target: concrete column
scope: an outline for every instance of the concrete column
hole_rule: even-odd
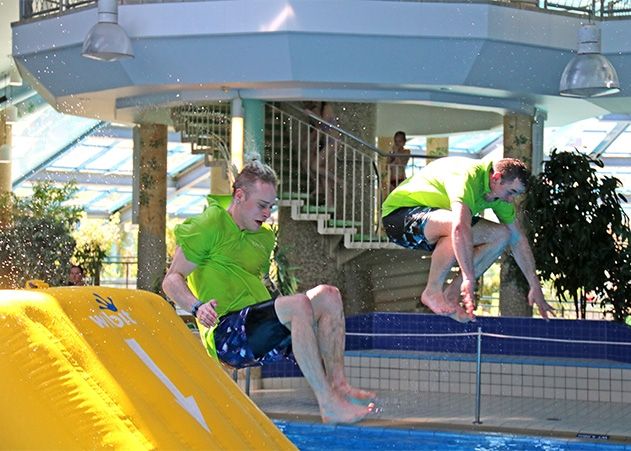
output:
[[[505,252],[502,257],[500,276],[500,316],[532,316],[532,309],[527,302],[527,296],[528,286],[519,268],[509,252]],[[533,154],[533,132],[536,128],[532,117],[518,114],[509,114],[504,117],[504,158],[518,158],[532,168]]]
[[[11,156],[12,134],[11,125],[6,123],[6,116],[4,110],[0,112],[0,217],[0,229],[7,228],[11,225],[12,219],[12,203],[11,199],[12,185],[12,172]],[[16,288],[13,283],[17,278],[10,275],[15,271],[9,259],[3,259],[0,263],[0,289]]]
[[[138,163],[134,170],[138,192],[138,271],[137,288],[157,292],[165,272],[166,266],[166,192],[167,170],[167,143],[168,139],[167,126],[159,124],[142,124],[134,128],[134,153],[138,155],[136,159]]]
[[[231,188],[231,182],[228,176],[228,163],[223,161],[210,167],[210,194],[224,195],[232,193]]]
[[[426,141],[426,154],[430,156],[438,156],[436,157],[448,156],[449,144],[449,137],[428,137]]]
[[[544,137],[545,120],[547,119],[547,113],[544,111],[536,110],[534,117],[532,128],[532,159],[531,170],[534,176],[542,172],[543,169],[544,153],[543,145]]]
[[[10,194],[12,191],[12,168],[11,157],[12,135],[11,125],[7,124],[5,111],[0,111],[0,144],[1,148],[0,157],[0,199],[3,199],[0,202],[0,227],[5,227],[11,223],[11,209]]]
[[[244,147],[246,160],[256,154],[262,161],[264,160],[265,118],[265,106],[264,101],[252,99],[243,99],[244,119]]]

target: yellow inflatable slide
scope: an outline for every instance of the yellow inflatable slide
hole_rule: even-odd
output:
[[[94,287],[62,287],[37,290],[0,290],[0,448],[7,449],[296,449],[293,445],[240,389],[214,360],[210,357],[169,305],[157,295],[144,291]]]

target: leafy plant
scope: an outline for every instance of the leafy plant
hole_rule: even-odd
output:
[[[75,245],[71,232],[79,220],[82,208],[67,204],[77,190],[76,185],[72,183],[60,188],[49,182],[39,182],[32,186],[33,191],[31,197],[19,198],[13,194],[0,200],[12,213],[12,220],[4,227],[0,228],[0,272],[7,277],[6,284],[12,287],[22,287],[28,279],[41,279],[52,285],[64,285]]]
[[[100,284],[100,273],[103,262],[114,243],[120,241],[120,233],[119,228],[120,218],[118,214],[113,215],[107,220],[88,218],[85,214],[81,217],[80,226],[72,233],[76,243],[73,260],[83,268],[87,277],[90,277],[95,285]]]
[[[560,152],[555,149],[543,172],[534,180],[524,203],[524,208],[528,217],[527,223],[537,266],[543,278],[551,280],[558,299],[566,302],[570,297],[576,309],[577,318],[585,318],[588,297],[594,293],[616,320],[621,321],[631,312],[631,261],[629,220],[620,203],[627,200],[615,190],[623,184],[616,177],[598,175],[596,167],[604,167],[602,161],[574,150],[570,152]]]

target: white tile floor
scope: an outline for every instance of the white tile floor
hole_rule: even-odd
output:
[[[384,410],[359,424],[412,428],[492,431],[521,434],[553,436],[567,438],[575,437],[579,434],[590,434],[609,437],[609,441],[631,442],[631,404],[608,402],[591,402],[587,401],[534,399],[502,396],[482,396],[480,407],[480,425],[473,424],[475,417],[475,399],[473,395],[440,393],[417,393],[405,391],[381,390],[379,394],[378,404]],[[303,388],[277,389],[257,389],[250,394],[255,403],[272,418],[306,421],[319,421],[317,404],[311,390]]]

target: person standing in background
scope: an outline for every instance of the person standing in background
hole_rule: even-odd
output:
[[[405,147],[407,139],[404,131],[398,131],[394,134],[393,143],[390,153],[394,155],[388,157],[389,188],[389,192],[392,192],[401,182],[407,178],[405,170],[410,157],[410,150]]]

